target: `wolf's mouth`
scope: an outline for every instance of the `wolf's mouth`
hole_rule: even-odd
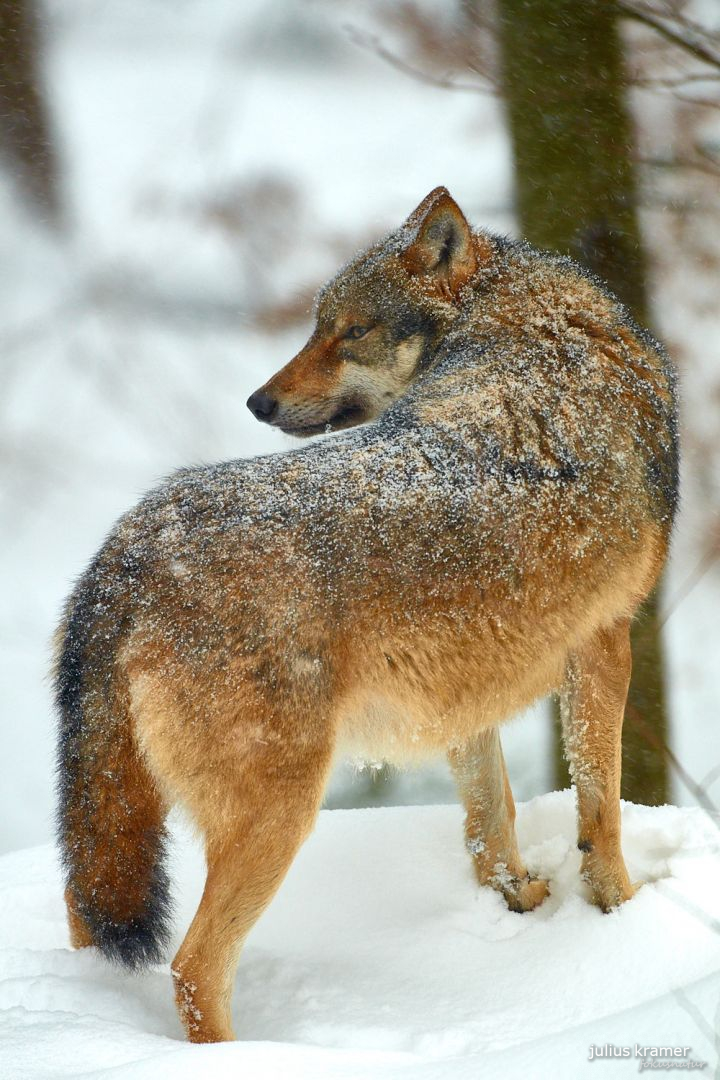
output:
[[[358,403],[353,403],[346,405],[333,415],[328,423],[332,426],[333,430],[354,425],[361,422],[366,417],[366,410],[364,406]]]
[[[288,424],[283,422],[281,417],[275,423],[284,433],[300,437],[308,437],[312,435],[332,431],[336,431],[351,427],[361,423],[368,418],[366,407],[359,403],[355,402],[345,404],[335,413],[321,423],[309,424]]]

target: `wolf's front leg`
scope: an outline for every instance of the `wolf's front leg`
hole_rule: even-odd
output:
[[[466,812],[465,833],[467,847],[472,856],[478,881],[483,885],[488,885],[501,892],[511,910],[522,912],[531,910],[540,904],[549,891],[547,881],[530,877],[520,857],[515,830],[515,807],[507,775],[498,732],[495,727],[479,733],[461,747],[451,750],[448,756]]]
[[[201,903],[172,966],[177,1007],[190,1041],[202,1043],[232,1040],[231,998],[240,950],[249,931],[269,903],[316,819],[332,754],[331,740],[311,739],[313,720],[319,728],[317,717],[301,717],[300,737],[293,737],[291,721],[285,722],[283,738],[257,743],[257,749],[242,756],[232,753],[236,744],[227,739],[227,758],[208,755],[208,763],[194,763],[192,778],[194,791],[189,793],[187,804],[205,835],[207,877]],[[267,731],[282,730],[261,715],[258,722],[267,721]]]
[[[631,670],[629,620],[623,620],[610,628],[597,631],[587,644],[569,657],[562,701],[563,736],[572,779],[576,788],[578,808],[578,846],[583,853],[582,872],[592,889],[595,902],[606,912],[631,897],[639,886],[631,885],[621,852],[620,797],[622,724]]]

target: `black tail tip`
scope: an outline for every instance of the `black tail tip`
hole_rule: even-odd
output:
[[[144,910],[128,918],[119,917],[119,913],[112,914],[95,904],[82,903],[70,885],[67,892],[72,896],[72,905],[87,929],[91,944],[97,948],[107,960],[134,972],[138,972],[165,960],[171,937],[171,925],[172,907],[164,874],[158,873]]]
[[[116,922],[95,917],[91,922],[90,929],[93,944],[97,947],[108,960],[134,972],[138,972],[164,961],[170,940],[167,912],[160,917],[157,911],[150,916],[135,918],[125,922]]]

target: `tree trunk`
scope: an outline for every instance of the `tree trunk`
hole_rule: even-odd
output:
[[[53,224],[58,222],[60,211],[57,159],[50,133],[50,122],[42,87],[40,55],[40,37],[34,0],[0,0],[0,150],[14,174],[22,195],[30,206]]]
[[[613,5],[606,0],[498,0],[504,91],[515,164],[516,205],[521,233],[534,245],[572,255],[603,278],[643,325],[647,320],[644,262],[637,216],[632,133],[624,101],[625,79]],[[633,672],[623,734],[623,796],[649,805],[667,801],[669,790],[664,746],[667,739],[662,653],[655,596],[632,628]],[[557,784],[565,786],[569,779],[557,739]]]

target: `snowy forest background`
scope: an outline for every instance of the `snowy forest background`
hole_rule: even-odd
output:
[[[156,480],[180,465],[285,449],[291,440],[258,424],[245,408],[246,397],[305,343],[313,292],[350,254],[400,222],[433,186],[446,184],[473,223],[519,235],[518,179],[496,31],[498,4],[325,0],[49,0],[36,10],[32,115],[14,116],[8,98],[22,82],[9,11],[32,12],[32,4],[0,3],[3,34],[0,205],[3,286],[0,290],[0,640],[0,697],[3,739],[0,792],[0,851],[42,842],[52,835],[54,725],[48,678],[51,635],[66,593],[117,516]],[[632,0],[620,22],[628,74],[640,226],[646,257],[650,319],[681,369],[684,449],[681,518],[658,606],[666,659],[655,677],[666,689],[670,756],[658,751],[669,768],[672,802],[711,806],[720,803],[720,14],[714,0]],[[446,767],[439,763],[416,775],[340,769],[329,790],[328,806],[455,800]],[[551,710],[541,706],[503,731],[510,778],[519,801],[553,788],[557,782]]]

